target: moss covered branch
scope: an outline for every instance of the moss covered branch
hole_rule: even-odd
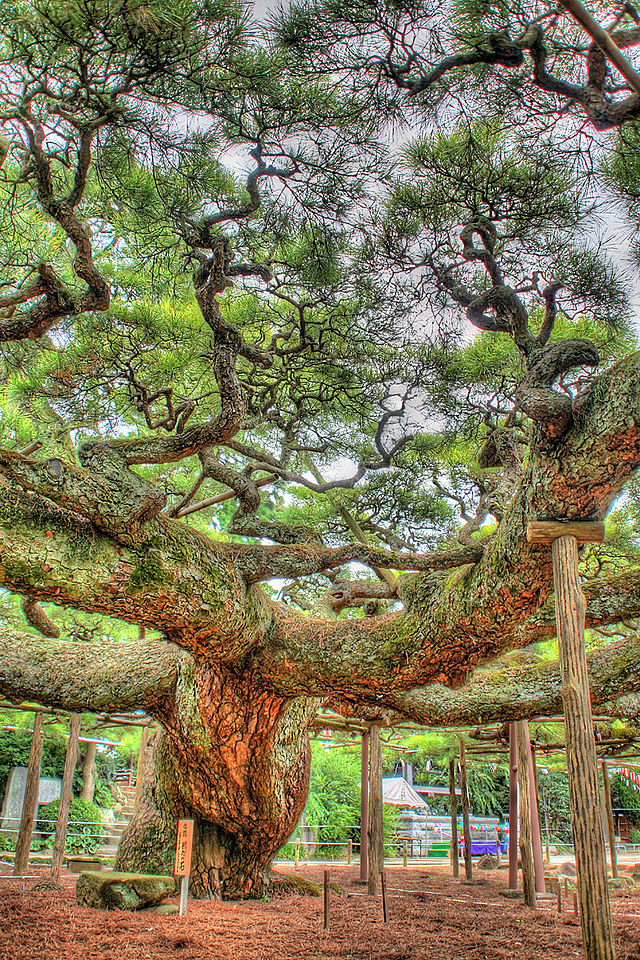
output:
[[[48,638],[44,639],[7,629],[0,631],[0,693],[12,701],[31,700],[56,708],[72,711],[109,711],[141,708],[154,715],[174,698],[181,665],[189,656],[173,645],[162,641],[117,642],[100,640],[88,644]]]

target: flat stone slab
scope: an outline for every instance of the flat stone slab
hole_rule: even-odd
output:
[[[83,871],[79,876],[76,886],[76,899],[79,904],[101,909],[136,910],[156,905],[175,892],[176,883],[174,877],[115,872]]]
[[[166,904],[162,904],[143,908],[146,912],[162,915],[171,915],[179,913],[179,906],[175,904]]]
[[[70,872],[77,874],[90,870],[93,872],[98,872],[102,871],[103,866],[101,861],[95,858],[88,856],[84,857],[67,857],[67,866]]]

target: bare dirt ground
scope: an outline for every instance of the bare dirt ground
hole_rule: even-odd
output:
[[[536,912],[500,895],[507,882],[504,870],[479,875],[486,882],[467,886],[451,879],[445,867],[391,867],[386,870],[389,899],[389,923],[383,923],[381,898],[371,898],[357,881],[358,866],[331,866],[331,881],[340,885],[344,893],[331,893],[331,929],[323,932],[323,899],[289,895],[258,902],[189,902],[188,917],[163,916],[147,912],[105,912],[76,905],[74,891],[76,877],[65,874],[63,893],[35,892],[30,889],[43,872],[33,869],[26,880],[0,876],[0,960],[232,960],[323,960],[336,957],[345,960],[564,960],[582,956],[579,925],[573,914],[571,895],[559,916],[555,901],[545,901]],[[640,890],[613,890],[612,899],[618,960],[640,960]],[[323,866],[301,865],[298,874],[322,883]]]

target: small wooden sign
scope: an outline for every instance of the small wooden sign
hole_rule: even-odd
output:
[[[178,877],[187,877],[190,873],[193,839],[193,819],[179,819],[178,824],[176,854],[174,875]]]

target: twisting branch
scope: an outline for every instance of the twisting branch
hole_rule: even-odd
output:
[[[105,448],[94,447],[93,463],[99,465],[99,470],[93,472],[56,458],[37,462],[15,451],[0,450],[0,473],[15,483],[24,490],[33,491],[91,521],[98,528],[125,542],[134,542],[142,525],[158,515],[165,506],[166,498],[162,490],[130,471],[114,451],[105,444]]]
[[[227,545],[227,549],[234,557],[238,569],[249,583],[279,577],[297,577],[332,569],[355,561],[374,568],[426,571],[447,570],[467,564],[476,564],[483,556],[483,548],[479,544],[439,551],[431,554],[407,554],[395,553],[360,543],[352,543],[347,545],[335,548],[316,545],[285,546]]]
[[[44,262],[37,265],[37,277],[29,282],[24,284],[13,293],[0,297],[0,342],[14,341],[26,338],[37,339],[43,336],[59,318],[75,312],[75,305],[73,299],[55,273],[52,267]],[[35,301],[26,311],[17,311],[16,307]]]
[[[43,636],[56,639],[60,637],[60,629],[48,616],[36,600],[24,594],[21,599],[21,608],[27,623],[39,631]]]
[[[337,613],[348,607],[362,607],[370,600],[397,600],[396,592],[389,584],[377,581],[345,581],[334,584],[327,592],[327,596],[331,609]]]
[[[198,453],[205,448],[225,443],[233,437],[241,425],[245,409],[243,389],[236,372],[236,361],[241,345],[241,338],[223,319],[216,297],[231,284],[227,271],[229,252],[228,241],[219,239],[212,257],[206,260],[195,273],[194,280],[196,298],[205,321],[213,332],[213,371],[219,389],[220,413],[216,418],[204,424],[184,428],[180,434],[168,437],[146,437],[107,441],[91,441],[80,446],[79,455],[82,465],[89,467],[102,459],[107,451],[114,451],[127,465],[176,462]]]
[[[575,367],[583,365],[593,367],[599,363],[599,354],[595,345],[588,340],[564,340],[535,352],[529,360],[527,373],[516,390],[516,399],[519,408],[533,420],[541,423],[549,439],[556,439],[565,434],[572,421],[573,415],[573,401],[570,397],[553,389],[552,384],[562,374]]]
[[[545,661],[511,666],[508,657],[474,673],[468,684],[456,690],[437,684],[392,696],[394,706],[402,716],[420,722],[461,724],[515,719],[516,712],[519,719],[562,712],[562,686],[558,663]],[[591,653],[588,658],[588,669],[592,703],[596,705],[604,704],[640,689],[640,647],[637,634],[618,642],[609,644]]]
[[[279,167],[265,162],[263,155],[263,145],[259,142],[248,152],[257,165],[247,176],[246,189],[249,198],[245,203],[236,207],[229,207],[203,218],[200,222],[191,221],[189,225],[192,232],[188,233],[185,239],[189,246],[196,248],[214,249],[219,240],[219,235],[212,229],[220,224],[231,221],[235,222],[249,217],[261,207],[262,201],[260,190],[260,180],[267,178],[287,179],[295,175],[297,168],[294,163],[291,167]],[[257,274],[267,280],[272,278],[267,264],[255,264],[240,268],[233,268],[235,275]]]

